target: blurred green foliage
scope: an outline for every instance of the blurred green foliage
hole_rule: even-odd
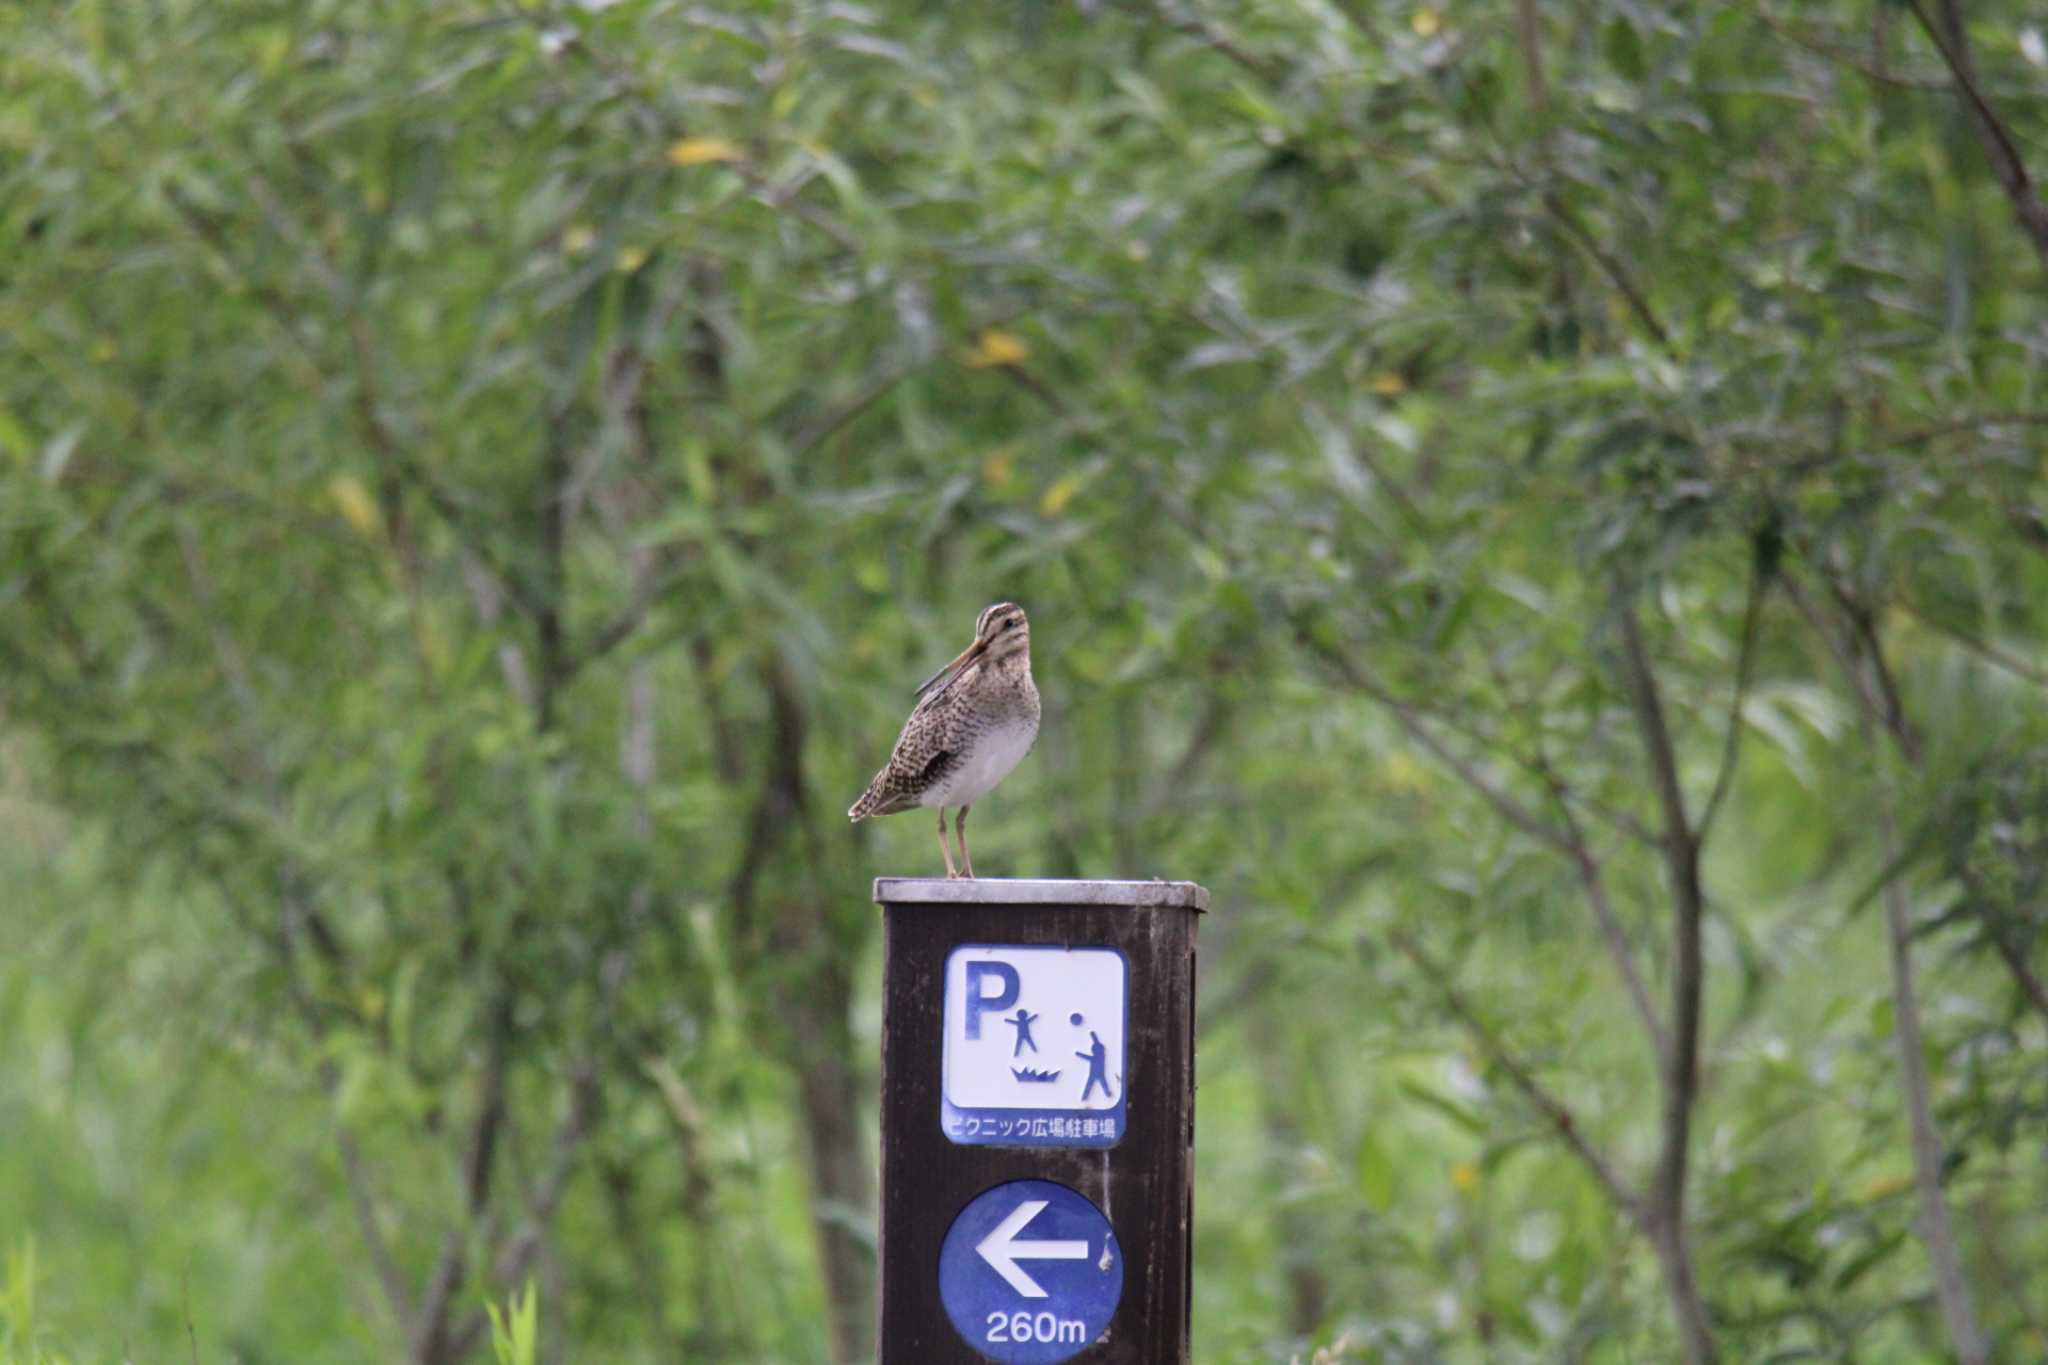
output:
[[[887,752],[910,691],[1001,597],[1032,610],[1047,721],[1036,753],[974,819],[984,874],[1198,878],[1216,894],[1203,930],[1196,1329],[1198,1360],[1549,1361],[2018,1361],[2048,1357],[2048,900],[2044,267],[1931,31],[1952,6],[1236,0],[1012,5],[73,0],[0,11],[0,886],[0,1359],[852,1361],[871,1349],[876,963],[869,876],[934,870],[922,818],[849,828],[839,813]],[[2042,15],[1993,0],[1964,28],[1979,96],[2020,154],[2048,164]]]

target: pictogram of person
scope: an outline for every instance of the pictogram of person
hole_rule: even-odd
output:
[[[1090,1069],[1081,1100],[1087,1102],[1095,1086],[1100,1085],[1106,1098],[1113,1098],[1106,1074],[1107,1048],[1096,1032],[1090,1031],[1092,1046],[1089,1052],[1075,1052],[1076,1057],[1089,1063]]]
[[[1031,1025],[1039,1016],[1026,1010],[1020,1006],[1015,1015],[1003,1020],[1018,1030],[1013,1047],[1013,1057],[1020,1056],[1023,1049],[1029,1047],[1035,1054],[1039,1050],[1031,1034]]]

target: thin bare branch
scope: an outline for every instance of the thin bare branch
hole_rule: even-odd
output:
[[[1691,1120],[1698,1098],[1698,1060],[1705,965],[1701,940],[1704,899],[1699,873],[1698,846],[1688,819],[1675,752],[1656,679],[1641,632],[1637,602],[1626,596],[1618,605],[1624,679],[1662,812],[1664,853],[1674,912],[1670,1039],[1661,1097],[1660,1153],[1646,1202],[1687,1365],[1704,1365],[1718,1356],[1709,1321],[1698,1289],[1686,1233],[1685,1206]]]
[[[1211,20],[1198,12],[1183,0],[1155,0],[1157,12],[1169,27],[1193,39],[1264,81],[1273,81],[1281,71],[1276,65],[1252,53]]]
[[[499,1283],[516,1283],[523,1277],[539,1247],[542,1235],[554,1218],[575,1168],[581,1145],[588,1136],[598,1108],[599,1080],[594,1058],[587,1056],[579,1059],[570,1082],[568,1109],[557,1128],[548,1165],[528,1196],[528,1214],[525,1225],[497,1259],[494,1270]]]
[[[531,616],[536,604],[525,588],[501,563],[487,542],[479,536],[464,506],[409,453],[406,443],[384,418],[375,371],[375,343],[367,321],[335,279],[333,269],[316,251],[303,252],[335,306],[345,310],[355,376],[353,415],[362,441],[386,472],[421,492],[433,509],[506,596]],[[310,391],[320,391],[333,364],[297,324],[303,310],[239,258],[233,237],[216,219],[172,186],[166,189],[166,199],[188,228],[255,296],[276,328],[294,345],[300,382]],[[273,227],[292,241],[302,237],[273,220]]]
[[[1068,415],[1067,405],[1056,390],[1040,379],[1022,364],[1009,363],[999,366],[997,372],[1003,375],[1032,395],[1057,416],[1064,418]]]
[[[573,681],[584,669],[601,660],[633,637],[645,622],[648,614],[667,592],[683,581],[689,569],[679,555],[663,555],[657,564],[655,556],[647,556],[644,562],[634,566],[628,602],[607,622],[592,632],[591,636],[567,655],[562,666],[561,686]]]
[[[1565,782],[1540,748],[1535,755],[1521,753],[1499,737],[1482,731],[1478,726],[1452,713],[1448,707],[1427,705],[1412,702],[1419,715],[1456,734],[1493,757],[1517,767],[1542,782],[1557,802],[1568,802],[1649,849],[1660,847],[1659,836],[1633,814]],[[1504,679],[1497,679],[1504,694],[1510,691]],[[1528,701],[1517,703],[1527,710],[1535,708]]]
[[[1875,702],[1866,694],[1863,673],[1848,653],[1845,644],[1840,641],[1794,576],[1787,572],[1782,580],[1787,596],[1814,634],[1823,644],[1838,669],[1849,683],[1859,705],[1875,707]]]
[[[1424,723],[1415,708],[1391,692],[1346,653],[1304,631],[1299,633],[1300,642],[1328,662],[1350,686],[1384,706],[1412,740],[1451,770],[1515,828],[1558,851],[1570,854],[1573,846],[1567,833],[1544,819],[1486,777],[1473,764],[1443,743]]]
[[[1878,833],[1887,871],[1882,880],[1892,984],[1893,1021],[1913,1159],[1918,1210],[1916,1228],[1933,1270],[1937,1298],[1959,1365],[1985,1365],[1989,1352],[1978,1324],[1942,1186],[1945,1158],[1934,1120],[1911,956],[1912,923],[1900,872],[1911,859],[1901,850],[1892,784],[1881,775],[1878,784]],[[1853,689],[1866,735],[1880,729],[1890,737],[1902,762],[1917,768],[1920,749],[1885,657],[1870,609],[1832,580],[1829,585],[1851,632],[1851,648],[1839,647],[1815,610],[1800,596],[1794,600],[1826,642]]]
[[[572,472],[566,412],[557,405],[547,415],[536,475],[543,587],[539,593],[535,621],[538,693],[534,710],[536,730],[545,734],[555,727],[558,697],[571,679],[568,631],[569,567],[568,561],[569,511],[567,500]]]
[[[1660,1069],[1670,1066],[1670,1042],[1637,965],[1633,947],[1608,894],[1602,865],[1592,852],[1566,797],[1559,795],[1559,806],[1572,846],[1568,856],[1583,887],[1611,959],[1622,978],[1632,1004],[1651,1044]]]
[[[1906,448],[1953,436],[1982,434],[1985,430],[2022,429],[2048,425],[2048,412],[2004,412],[2000,413],[1983,413],[1917,428],[1886,438],[1877,444],[1878,448]]]
[[[622,1158],[604,1162],[600,1175],[615,1238],[623,1250],[632,1273],[634,1295],[646,1320],[647,1336],[664,1359],[689,1359],[683,1343],[673,1339],[668,1321],[669,1273],[660,1237],[650,1237],[640,1215],[638,1181],[632,1166]]]
[[[866,244],[855,230],[801,195],[801,190],[811,177],[807,174],[780,186],[774,184],[748,162],[735,162],[732,167],[746,182],[760,203],[774,212],[788,211],[826,237],[847,254],[858,257],[866,252]]]
[[[1447,766],[1512,825],[1566,858],[1583,886],[1603,940],[1661,1065],[1667,1059],[1669,1044],[1636,962],[1625,930],[1607,892],[1603,871],[1571,807],[1578,798],[1541,754],[1533,760],[1512,754],[1513,759],[1542,779],[1559,806],[1564,825],[1553,825],[1498,787],[1465,758],[1449,748],[1424,724],[1421,709],[1399,698],[1342,651],[1304,635],[1304,643],[1331,663],[1350,685],[1387,708],[1412,740]]]
[[[1893,1026],[1907,1114],[1919,1208],[1916,1225],[1934,1272],[1936,1294],[1959,1365],[1986,1365],[1989,1351],[1980,1330],[1942,1186],[1945,1155],[1934,1121],[1911,957],[1912,924],[1902,879],[1888,878],[1884,891],[1892,985]],[[1878,826],[1883,850],[1888,860],[1896,854],[1898,839],[1889,787],[1880,791]]]
[[[594,500],[604,527],[618,545],[629,575],[628,600],[618,613],[577,646],[568,649],[562,667],[564,687],[585,669],[631,639],[642,627],[654,605],[683,579],[696,549],[695,545],[648,547],[636,543],[633,510],[648,505],[648,494],[628,476],[616,487],[600,489]],[[644,394],[648,359],[636,344],[616,348],[608,364],[605,390],[606,424],[627,432],[627,448],[643,474],[658,461]],[[584,489],[596,475],[596,461],[588,456],[571,474],[564,504],[574,507],[584,499]],[[653,330],[659,332],[676,308],[675,298],[668,297],[656,312]]]
[[[1993,935],[1994,948],[2005,963],[2028,1001],[2041,1015],[2044,1021],[2048,1023],[2048,989],[2027,961],[2019,946],[2013,943],[2008,935],[2001,932]]]
[[[2007,967],[2028,1003],[2048,1022],[2048,989],[2028,961],[2022,944],[2015,941],[2007,926],[2002,921],[1980,877],[1966,866],[1960,870],[1960,879],[1973,898],[1987,907],[1982,916],[1993,948]]]
[[[1347,443],[1349,451],[1370,473],[1377,488],[1385,492],[1411,530],[1424,535],[1432,534],[1432,526],[1404,482],[1390,472],[1369,439],[1351,439],[1355,433],[1351,424],[1338,422],[1325,403],[1306,391],[1297,391],[1299,400],[1308,411],[1314,414],[1328,431],[1340,433]]]
[[[1854,52],[1814,37],[1759,6],[1756,11],[1759,19],[1779,37],[1815,55],[1854,71],[1876,84],[1899,89],[1948,92],[1951,88],[1948,82],[1920,77],[1900,76],[1874,61],[1868,60]]]
[[[1967,28],[1958,0],[1937,0],[1939,15],[1932,14],[1924,0],[1906,0],[1943,59],[1957,88],[1972,113],[1971,121],[1996,178],[2012,206],[2017,223],[2032,244],[2044,267],[2048,267],[2048,202],[2044,202],[2027,169],[2015,139],[1979,86]]]
[[[1516,0],[1519,42],[1521,46],[1531,109],[1539,117],[1548,111],[1548,93],[1543,62],[1541,20],[1538,0]]]
[[[1544,191],[1539,198],[1543,207],[1578,246],[1599,266],[1623,297],[1643,328],[1664,352],[1676,359],[1677,353],[1672,337],[1656,313],[1648,298],[1619,259],[1612,254],[1555,191]]]
[[[402,1327],[411,1317],[410,1297],[404,1278],[395,1261],[377,1217],[368,1174],[358,1145],[351,1130],[337,1119],[335,1124],[337,1144],[353,1213],[368,1251],[373,1271],[395,1321]],[[331,1099],[338,1088],[338,1074],[330,1061],[323,1065],[321,1080]]]
[[[1388,940],[1413,964],[1444,1001],[1482,1051],[1555,1132],[1568,1149],[1590,1173],[1613,1205],[1640,1230],[1649,1230],[1643,1205],[1629,1190],[1605,1155],[1595,1146],[1568,1106],[1551,1093],[1473,1008],[1442,965],[1436,962],[1405,932],[1395,931]]]
[[[1917,766],[1921,755],[1919,736],[1906,714],[1902,692],[1890,667],[1878,636],[1874,609],[1854,596],[1840,580],[1831,576],[1824,580],[1854,634],[1853,645],[1858,648],[1874,682],[1875,690],[1858,693],[1868,704],[1873,697],[1881,704],[1876,718],[1896,744],[1902,757],[1910,764]]]
[[[463,1217],[444,1238],[409,1337],[410,1356],[415,1365],[443,1365],[458,1359],[449,1318],[455,1295],[466,1274],[467,1227],[483,1214],[489,1201],[496,1165],[495,1152],[507,1118],[506,1087],[514,1004],[509,986],[501,986],[486,1023],[485,1053],[477,1106],[461,1165]]]
[[[848,400],[820,415],[793,434],[790,443],[791,454],[801,456],[807,454],[885,397],[914,373],[919,366],[891,368],[874,376]]]
[[[1715,780],[1694,832],[1694,840],[1703,846],[1731,786],[1739,755],[1741,739],[1746,728],[1744,709],[1751,684],[1762,604],[1767,584],[1762,567],[1753,561],[1739,642],[1735,676],[1725,729],[1723,748]]]
[[[1935,619],[1908,600],[1901,598],[1894,603],[1926,627],[1939,633],[1993,665],[2038,686],[2048,687],[2048,671],[2016,656],[2000,647],[1961,629]]]
[[[352,1131],[335,1111],[333,1121],[345,1182],[348,1187],[352,1211],[364,1240],[377,1281],[399,1332],[404,1333],[413,1313],[407,1286],[376,1216],[370,1175]],[[328,1024],[313,999],[299,964],[295,936],[288,928],[274,938],[283,963],[287,994],[316,1044],[324,1044]],[[258,918],[242,901],[222,867],[210,869],[216,890],[246,924],[255,924]],[[316,1069],[318,1079],[332,1106],[340,1089],[340,1070],[331,1055],[323,1056]]]
[[[532,1186],[527,1197],[527,1215],[520,1230],[500,1252],[491,1268],[496,1284],[516,1285],[524,1279],[537,1255],[542,1251],[545,1234],[552,1224],[596,1114],[599,1097],[599,1082],[594,1059],[587,1055],[577,1061],[570,1085],[568,1109],[557,1128],[547,1169]],[[459,1360],[467,1356],[485,1331],[486,1314],[473,1310],[449,1335],[448,1359]]]

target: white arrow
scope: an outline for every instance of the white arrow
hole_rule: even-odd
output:
[[[1046,1298],[1048,1292],[1018,1266],[1017,1261],[1033,1259],[1084,1260],[1089,1256],[1088,1242],[1084,1240],[1019,1241],[1014,1239],[1047,1205],[1047,1200],[1026,1200],[978,1243],[975,1251],[1014,1289],[1025,1298]]]

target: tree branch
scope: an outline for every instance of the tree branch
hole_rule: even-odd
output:
[[[1676,756],[1654,674],[1641,633],[1637,603],[1630,596],[1618,603],[1623,672],[1663,817],[1663,847],[1674,910],[1671,1038],[1662,1086],[1660,1154],[1646,1202],[1688,1365],[1704,1365],[1717,1355],[1705,1307],[1698,1290],[1684,1226],[1691,1118],[1697,1100],[1700,1021],[1705,976],[1701,939],[1704,898],[1699,876],[1698,845],[1687,816]]]
[[[1542,117],[1548,110],[1548,94],[1545,76],[1541,40],[1541,18],[1537,0],[1516,0],[1518,36],[1522,54],[1532,114]]]
[[[1852,630],[1855,644],[1861,645],[1876,691],[1858,693],[1868,705],[1874,696],[1882,703],[1875,717],[1895,742],[1901,755],[1909,764],[1917,766],[1920,759],[1919,737],[1906,716],[1902,693],[1887,661],[1877,634],[1873,610],[1855,597],[1837,580],[1831,576],[1825,581]]]
[[[1944,1155],[1933,1115],[1911,958],[1911,917],[1899,873],[1907,859],[1901,854],[1891,784],[1879,777],[1878,832],[1887,872],[1881,881],[1886,913],[1895,1037],[1908,1122],[1918,1208],[1916,1228],[1933,1270],[1936,1295],[1959,1365],[1986,1365],[1987,1349],[1976,1318],[1942,1187]],[[1838,646],[1804,598],[1794,597],[1845,673],[1857,700],[1864,734],[1880,728],[1890,736],[1903,763],[1918,766],[1919,749],[1867,607],[1831,581],[1829,585],[1863,653],[1860,660]]]
[[[1960,879],[1973,897],[1985,907],[1983,914],[1987,932],[1994,949],[2005,964],[2028,1003],[2041,1014],[2044,1023],[2048,1023],[2048,990],[2027,960],[2023,945],[2015,941],[1979,877],[1966,866],[1959,870]]]
[[[1415,708],[1392,693],[1341,650],[1313,638],[1309,631],[1297,630],[1298,640],[1329,663],[1350,686],[1387,708],[1403,731],[1417,744],[1448,767],[1516,829],[1558,851],[1570,854],[1573,846],[1568,835],[1491,782],[1466,759],[1447,746],[1425,726]]]
[[[449,1312],[466,1270],[465,1248],[469,1224],[482,1214],[488,1202],[495,1166],[494,1153],[506,1116],[506,1082],[513,1007],[512,990],[507,983],[500,988],[488,1020],[478,1108],[462,1164],[463,1218],[445,1237],[410,1336],[411,1358],[416,1365],[446,1365],[460,1357],[450,1330]]]
[[[1514,765],[1544,783],[1554,800],[1579,808],[1649,849],[1659,848],[1659,836],[1633,814],[1564,782],[1541,749],[1540,726],[1532,726],[1538,733],[1538,751],[1534,757],[1517,752],[1504,741],[1453,715],[1445,707],[1416,705],[1416,711],[1496,757]],[[1510,690],[1504,677],[1495,677],[1504,695]],[[1526,712],[1534,709],[1527,701],[1518,703]]]
[[[1894,1030],[1907,1115],[1919,1209],[1916,1221],[1934,1273],[1936,1295],[1959,1365],[1985,1365],[1989,1354],[1978,1325],[1942,1186],[1944,1151],[1934,1121],[1911,957],[1911,920],[1902,879],[1895,876],[1886,880],[1884,893],[1891,974]],[[1878,822],[1881,845],[1888,861],[1896,855],[1898,840],[1889,786],[1880,791]]]
[[[1951,91],[1951,85],[1938,80],[1896,75],[1878,63],[1866,60],[1853,52],[1836,47],[1803,32],[1759,6],[1756,13],[1763,24],[1786,41],[1828,61],[1847,67],[1875,83],[1893,88],[1924,91]]]
[[[691,546],[650,548],[635,543],[632,511],[656,501],[647,489],[628,478],[614,488],[601,488],[594,500],[606,530],[613,535],[627,566],[629,582],[627,605],[579,646],[568,649],[562,664],[561,686],[566,686],[584,670],[638,633],[654,604],[683,577]],[[644,392],[649,366],[645,353],[635,344],[616,347],[609,359],[604,390],[605,424],[625,431],[627,448],[644,473],[658,462]],[[602,440],[592,442],[592,450],[568,476],[563,498],[565,510],[579,507],[601,464],[594,453],[606,448]],[[678,306],[674,298],[666,296],[650,321],[650,331],[659,333]]]
[[[1875,703],[1864,691],[1865,683],[1862,673],[1820,614],[1795,577],[1787,573],[1783,580],[1787,597],[1822,644],[1850,686],[1860,707],[1875,707]]]
[[[567,548],[569,513],[567,502],[572,472],[565,412],[556,406],[547,416],[537,480],[539,530],[546,583],[535,611],[537,668],[536,728],[544,733],[554,729],[559,691],[571,680],[568,647],[568,573]]]
[[[2048,687],[2048,671],[2036,666],[1985,640],[1935,619],[1909,601],[1899,597],[1895,604],[1922,624],[1939,633],[1993,665],[2037,686]]]
[[[1607,893],[1602,866],[1592,853],[1581,828],[1565,797],[1559,796],[1559,806],[1572,845],[1568,855],[1583,886],[1609,954],[1624,983],[1639,1020],[1651,1042],[1653,1053],[1660,1068],[1669,1067],[1671,1045],[1635,960],[1631,943]]]
[[[375,338],[367,318],[352,307],[346,320],[355,378],[353,409],[360,438],[390,478],[419,490],[433,511],[505,595],[530,617],[536,615],[539,605],[530,591],[499,559],[485,538],[472,524],[466,508],[410,453],[404,440],[385,419],[379,397]]]
[[[1410,738],[1441,761],[1516,828],[1560,854],[1572,866],[1585,891],[1604,942],[1650,1040],[1660,1065],[1666,1060],[1669,1044],[1637,966],[1625,931],[1607,893],[1602,870],[1570,805],[1576,797],[1543,756],[1525,764],[1544,781],[1561,809],[1564,826],[1554,826],[1489,781],[1473,765],[1441,742],[1423,723],[1420,711],[1395,695],[1340,650],[1302,634],[1303,643],[1329,661],[1351,686],[1386,707]]]
[[[1281,73],[1276,66],[1252,53],[1207,18],[1197,13],[1181,0],[1156,0],[1156,10],[1169,28],[1190,37],[1263,81],[1271,82]]]
[[[1437,992],[1484,1053],[1557,1134],[1566,1147],[1590,1173],[1612,1203],[1638,1230],[1649,1231],[1642,1203],[1631,1193],[1605,1156],[1594,1146],[1570,1109],[1554,1096],[1481,1018],[1451,980],[1446,969],[1432,959],[1403,931],[1395,930],[1388,940],[1410,961]]]
[[[547,1169],[529,1195],[526,1225],[498,1257],[493,1272],[500,1283],[517,1283],[528,1270],[546,1227],[552,1222],[575,1168],[577,1154],[596,1117],[600,1095],[599,1078],[594,1058],[586,1055],[577,1061],[570,1081],[568,1109],[557,1128]]]
[[[491,1268],[496,1284],[517,1285],[526,1275],[557,1212],[582,1143],[588,1135],[599,1101],[599,1082],[594,1060],[587,1056],[578,1061],[571,1079],[568,1110],[557,1129],[548,1168],[529,1194],[527,1216],[518,1234],[501,1251]],[[473,1310],[449,1335],[448,1359],[461,1360],[472,1350],[487,1326],[486,1313]]]
[[[389,1307],[402,1330],[411,1313],[407,1287],[378,1222],[360,1149],[350,1129],[336,1118],[336,1138],[353,1213],[368,1251],[373,1271]],[[329,1061],[322,1064],[321,1080],[331,1102],[339,1086],[333,1063]]]
[[[352,414],[363,443],[388,476],[419,490],[437,515],[504,594],[530,616],[536,605],[530,593],[501,563],[487,542],[475,532],[464,506],[407,451],[406,443],[383,416],[375,373],[375,343],[366,318],[350,303],[346,291],[332,281],[332,268],[301,243],[335,306],[345,312],[355,378]],[[277,329],[291,342],[299,360],[299,381],[310,392],[319,392],[334,367],[330,358],[320,352],[295,323],[302,309],[237,257],[229,232],[172,184],[165,189],[166,200],[195,236],[252,291]],[[304,234],[279,227],[280,235],[295,241]]]
[[[1971,111],[1971,120],[1995,177],[2011,203],[2018,224],[2033,245],[2044,267],[2048,267],[2048,207],[2035,187],[2011,133],[1987,99],[1977,81],[1974,58],[1959,0],[1939,0],[1939,21],[1921,0],[1906,0],[1939,52],[1957,88]]]
[[[614,1232],[632,1272],[634,1293],[646,1320],[648,1334],[660,1358],[681,1360],[690,1358],[685,1343],[671,1338],[666,1307],[668,1296],[668,1270],[660,1239],[649,1237],[641,1221],[636,1201],[639,1196],[638,1181],[632,1166],[622,1159],[606,1160],[599,1171]]]
[[[1745,728],[1744,707],[1752,680],[1754,658],[1766,581],[1765,572],[1759,563],[1753,561],[1739,644],[1733,692],[1729,706],[1723,749],[1716,777],[1694,831],[1695,842],[1704,847],[1714,821],[1731,786],[1739,755],[1740,743]]]
[[[404,1333],[412,1313],[408,1288],[377,1220],[369,1177],[352,1132],[336,1112],[334,1122],[338,1149],[353,1212],[370,1257],[372,1268],[399,1331]],[[326,1026],[299,969],[294,935],[288,930],[278,936],[278,951],[282,956],[288,996],[317,1044],[325,1044]],[[338,1095],[340,1078],[333,1056],[323,1056],[315,1072],[331,1106]],[[216,870],[213,879],[220,894],[233,905],[240,902],[222,872]],[[242,916],[253,923],[254,915]]]
[[[921,367],[901,365],[876,374],[852,397],[830,411],[821,414],[792,434],[789,442],[791,454],[799,457],[807,454],[885,397]]]
[[[400,1334],[404,1333],[412,1311],[406,1284],[377,1219],[369,1176],[354,1134],[336,1112],[334,1119],[336,1139],[353,1214],[366,1246],[377,1281]],[[288,929],[276,937],[276,947],[282,959],[287,994],[315,1042],[325,1048],[326,1023],[315,1004],[299,967],[294,934]],[[246,924],[254,925],[256,918],[241,902],[223,868],[213,867],[208,869],[216,890]],[[323,1055],[315,1072],[330,1105],[336,1100],[340,1082],[339,1069],[331,1055]]]
[[[1620,293],[1644,329],[1667,355],[1678,358],[1674,342],[1649,301],[1621,263],[1584,224],[1555,191],[1544,190],[1539,201],[1567,234],[1602,270]]]

